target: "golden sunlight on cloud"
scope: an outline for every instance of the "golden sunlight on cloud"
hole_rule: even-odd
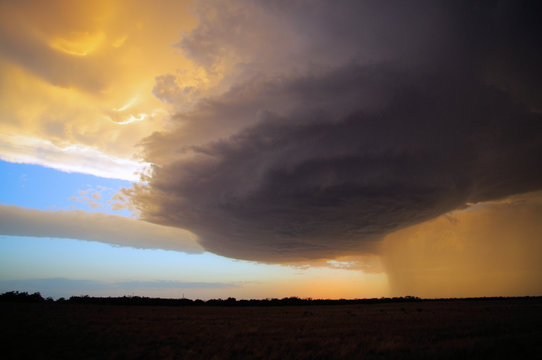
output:
[[[108,155],[93,148],[77,144],[64,147],[58,146],[46,140],[21,136],[4,136],[0,133],[0,159],[11,162],[17,163],[38,164],[50,167],[59,170],[67,172],[78,172],[91,174],[99,177],[122,179],[130,181],[138,181],[141,174],[145,173],[148,163]]]
[[[71,145],[87,148],[106,157],[121,158],[131,161],[139,160],[136,145],[145,137],[156,131],[163,129],[170,112],[183,105],[188,106],[195,96],[204,93],[203,88],[210,88],[212,79],[205,70],[183,56],[179,50],[173,47],[182,34],[191,30],[197,21],[190,11],[191,1],[164,1],[149,3],[145,1],[27,1],[1,2],[0,7],[0,142],[3,160],[16,159],[51,166],[55,165],[38,157],[29,160],[28,141],[21,148],[10,144],[16,144],[19,138],[38,139],[69,152]],[[178,96],[187,98],[175,100],[177,108],[156,92],[157,80],[162,76],[172,76],[172,82],[179,90]],[[63,163],[61,167],[79,171],[95,173],[92,163],[88,169],[76,165],[79,151],[74,151],[70,160]]]
[[[67,37],[56,37],[50,42],[50,46],[55,49],[70,55],[81,56],[85,56],[92,52],[102,43],[105,38],[105,34],[102,32],[95,33],[83,32],[73,32]]]

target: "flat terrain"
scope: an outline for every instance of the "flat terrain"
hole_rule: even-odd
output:
[[[50,303],[32,304],[0,303],[2,326],[0,335],[3,342],[1,359],[21,358],[119,359],[334,359],[459,359],[472,358],[501,359],[542,358],[542,299],[466,300],[381,304],[312,306],[248,307],[168,307],[93,305]]]

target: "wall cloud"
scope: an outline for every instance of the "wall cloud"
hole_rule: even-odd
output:
[[[171,129],[151,135],[143,143],[147,161],[155,165],[147,185],[137,186],[129,192],[145,220],[194,231],[205,249],[229,257],[269,262],[290,262],[379,252],[382,237],[467,206],[540,189],[542,185],[542,115],[540,108],[542,51],[538,36],[542,27],[534,16],[540,4],[506,1],[381,2],[377,1],[255,2],[233,1],[224,6],[209,0],[198,7],[199,25],[177,43],[187,56],[213,71],[224,71],[222,94],[200,100],[194,108],[171,117]]]

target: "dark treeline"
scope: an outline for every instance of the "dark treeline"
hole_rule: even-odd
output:
[[[154,298],[135,296],[109,297],[73,296],[67,299],[61,298],[55,300],[52,298],[43,298],[39,292],[29,294],[25,292],[12,291],[0,294],[0,302],[31,303],[57,303],[80,304],[123,305],[171,306],[296,306],[319,305],[341,305],[364,304],[400,303],[417,302],[440,301],[451,301],[466,300],[473,301],[482,300],[527,299],[541,299],[542,297],[495,297],[461,298],[423,299],[416,296],[371,298],[367,299],[340,299],[336,300],[326,299],[315,299],[309,298],[303,299],[296,297],[262,299],[238,300],[232,297],[225,299],[195,300],[184,298],[177,299],[167,298]]]

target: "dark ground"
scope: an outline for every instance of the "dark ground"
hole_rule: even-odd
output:
[[[156,358],[179,359],[434,359],[527,359],[542,358],[542,298],[526,299],[470,300],[375,304],[314,306],[226,307],[117,306],[113,305],[54,303],[0,303],[0,310],[2,325],[0,336],[4,344],[0,355],[1,359],[151,359]]]

